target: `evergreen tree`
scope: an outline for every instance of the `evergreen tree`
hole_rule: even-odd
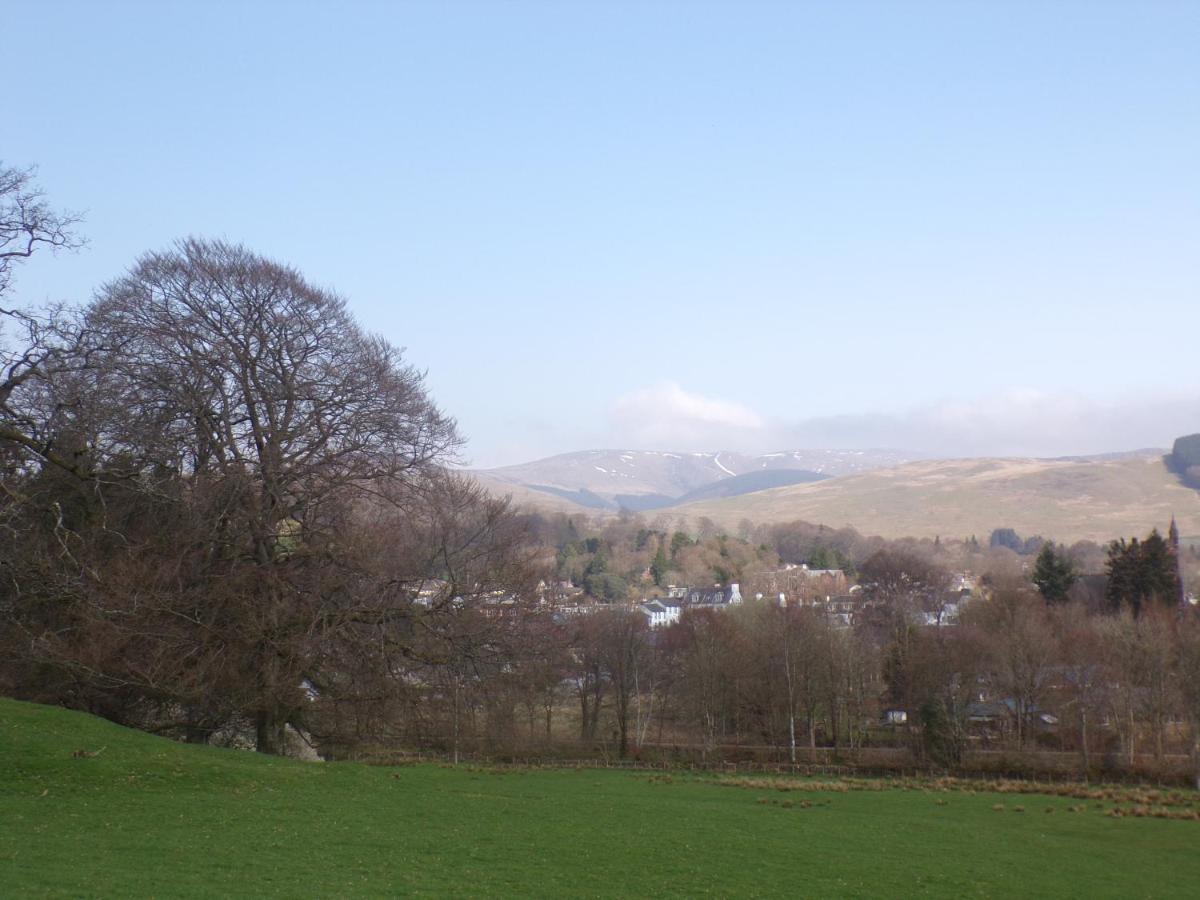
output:
[[[992,548],[1004,547],[1012,550],[1018,553],[1022,552],[1025,544],[1015,530],[1011,528],[999,528],[992,531],[989,540],[989,546]]]
[[[815,569],[828,569],[832,567],[830,554],[828,549],[822,545],[817,545],[810,554],[807,562],[810,568]]]
[[[670,551],[672,560],[676,557],[680,550],[693,544],[693,542],[686,532],[681,531],[677,531],[672,535]]]
[[[1155,528],[1142,544],[1142,569],[1148,590],[1147,595],[1166,605],[1176,605],[1181,597],[1181,589],[1177,557],[1173,549]]]
[[[1070,588],[1078,578],[1073,563],[1065,552],[1056,552],[1054,545],[1050,542],[1046,542],[1037,558],[1032,580],[1048,603],[1060,603],[1066,601]]]
[[[1115,608],[1128,603],[1136,617],[1146,603],[1155,601],[1165,605],[1175,605],[1182,595],[1176,555],[1173,549],[1155,529],[1142,543],[1134,538],[1128,543],[1123,539],[1110,543],[1107,566],[1108,581],[1106,595]]]
[[[608,570],[608,562],[602,548],[597,548],[593,557],[586,567],[584,571],[585,576],[604,573]]]
[[[662,587],[669,567],[669,562],[661,542],[650,566],[650,573],[655,586]]]

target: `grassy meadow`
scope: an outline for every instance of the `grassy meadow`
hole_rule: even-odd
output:
[[[491,896],[1052,896],[1139,897],[1193,896],[1200,881],[1200,821],[1146,815],[1192,816],[1200,807],[1198,795],[1099,791],[1088,797],[997,792],[962,783],[825,782],[595,770],[490,770],[425,766],[394,768],[296,762],[241,752],[177,744],[62,710],[0,699],[0,896],[274,896],[422,895]]]

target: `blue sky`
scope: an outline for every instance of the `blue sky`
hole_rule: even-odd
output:
[[[316,282],[339,290],[365,325],[407,348],[439,403],[461,421],[469,461],[485,466],[600,445],[668,449],[882,446],[943,454],[1092,452],[1162,444],[1200,422],[1200,3],[484,3],[6,3],[0,40],[8,90],[0,120],[0,160],[35,165],[53,201],[86,211],[87,251],[28,264],[17,283],[25,301],[81,300],[148,250],[189,234],[228,237],[297,266]]]

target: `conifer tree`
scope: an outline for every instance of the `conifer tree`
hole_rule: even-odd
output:
[[[1069,590],[1077,579],[1077,574],[1070,558],[1065,552],[1057,552],[1052,542],[1046,542],[1037,558],[1032,580],[1048,603],[1061,603],[1067,600]]]
[[[650,566],[650,573],[655,586],[662,587],[669,564],[661,541]]]
[[[1124,538],[1109,545],[1107,566],[1108,582],[1106,593],[1109,600],[1115,607],[1128,604],[1136,617],[1147,603],[1156,602],[1166,605],[1176,605],[1181,594],[1177,559],[1174,550],[1155,528],[1146,539],[1140,542],[1135,537],[1127,544]]]

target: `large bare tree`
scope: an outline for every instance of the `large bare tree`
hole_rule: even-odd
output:
[[[46,628],[31,643],[64,647],[57,657],[79,666],[79,640],[63,642],[63,634],[108,634],[124,651],[85,667],[117,683],[200,708],[213,720],[235,711],[254,719],[259,750],[280,752],[287,723],[298,724],[313,707],[314,693],[346,686],[329,668],[330,660],[353,658],[344,648],[348,637],[389,635],[357,658],[385,661],[396,639],[413,634],[413,598],[434,574],[444,586],[438,609],[494,589],[497,578],[500,549],[516,546],[502,527],[507,512],[440,472],[459,441],[454,423],[432,404],[419,373],[385,340],[362,331],[338,296],[312,286],[298,272],[232,244],[192,239],[142,258],[129,273],[102,288],[83,316],[83,346],[89,364],[45,383],[38,402],[57,417],[54,441],[103,477],[102,504],[64,511],[61,530],[78,574],[68,593],[86,598],[79,620]],[[388,568],[388,551],[362,529],[371,520],[377,525],[409,523],[407,549],[394,553],[409,569]],[[122,519],[110,503],[119,493],[142,513]],[[187,664],[167,673],[162,665],[173,657]]]

